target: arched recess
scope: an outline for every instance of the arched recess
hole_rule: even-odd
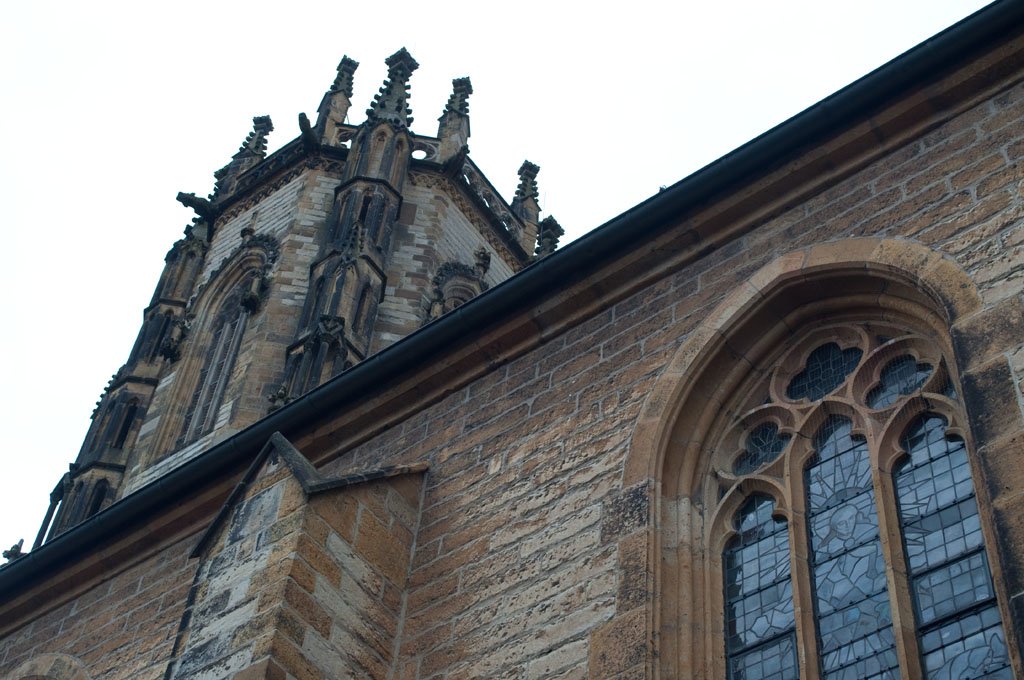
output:
[[[273,238],[263,235],[249,235],[234,253],[215,270],[190,302],[187,311],[192,326],[181,348],[182,358],[176,371],[173,387],[162,411],[155,444],[151,450],[157,459],[209,432],[210,427],[196,425],[194,419],[197,404],[208,410],[217,408],[230,380],[236,356],[252,323],[252,317],[259,312],[268,292],[271,270],[279,255],[279,246]],[[216,360],[221,372],[219,384],[212,388],[208,384],[211,360]]]
[[[793,416],[772,413],[769,395],[753,394],[769,381],[768,365],[778,375],[780,360],[799,354],[799,363],[805,360],[829,328],[865,324],[906,331],[945,359],[943,367],[953,386],[959,385],[958,364],[965,361],[954,352],[950,329],[982,306],[972,281],[950,261],[924,247],[903,240],[853,239],[816,246],[779,257],[741,285],[695,330],[670,361],[643,408],[627,459],[623,486],[652,481],[658,497],[651,505],[650,561],[654,567],[656,596],[648,618],[661,677],[725,678],[725,657],[720,640],[723,631],[721,547],[735,531],[729,515],[742,500],[744,490],[716,477],[725,449],[736,446],[737,423],[748,413],[762,408],[761,421],[770,422],[794,440],[774,473],[778,479],[801,473],[814,453],[808,441],[829,417],[851,422],[854,438],[875,436],[844,403],[844,395],[833,395],[821,409],[809,409],[806,422],[789,422]],[[776,514],[781,518],[803,512],[802,500],[786,497],[785,487],[770,494],[781,501]],[[972,446],[969,420],[961,407],[947,434],[962,436]],[[863,375],[883,370],[885,364],[877,360],[871,366],[857,365]],[[874,428],[891,438],[896,425],[887,422]],[[941,415],[957,408],[937,402],[931,410]],[[1001,582],[1000,560],[992,560],[992,571],[997,583]],[[1009,621],[1005,591],[999,600],[1004,621]],[[877,353],[887,337],[869,340]],[[984,520],[986,538],[992,539],[991,521]],[[981,505],[986,504],[985,490],[976,484]],[[977,461],[972,461],[975,481],[980,479]],[[992,555],[995,541],[987,540]]]
[[[5,676],[5,680],[90,680],[91,678],[80,661],[74,657],[62,654],[44,654],[29,660]]]

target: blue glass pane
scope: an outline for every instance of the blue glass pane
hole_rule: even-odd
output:
[[[873,504],[873,484],[869,460],[866,454],[866,444],[862,438],[854,439],[851,433],[852,425],[848,418],[832,417],[823,425],[815,439],[816,458],[814,462],[806,471],[809,510],[816,512],[823,509],[836,507],[863,493],[870,493]],[[877,519],[870,520],[877,525]]]
[[[996,678],[1010,680],[1013,676],[1009,665],[1007,649],[998,611],[994,605],[987,608],[956,617],[922,636],[922,654],[927,678],[938,680],[963,680],[973,678]]]
[[[913,591],[917,598],[919,613],[919,624],[924,625],[992,599],[994,595],[986,558],[983,552],[979,552],[960,560],[942,566],[914,579]]]
[[[822,666],[828,670],[822,676],[829,680],[895,679],[899,678],[898,659],[895,648],[895,642],[891,626],[887,627],[822,654]]]
[[[856,367],[863,353],[858,347],[842,350],[837,343],[828,343],[817,348],[809,355],[804,370],[795,376],[787,387],[787,398],[797,400],[805,398],[811,401],[815,401],[829,394],[845,382],[846,378]]]
[[[962,440],[946,438],[944,418],[932,415],[919,418],[906,432],[901,442],[910,458],[894,476],[914,601],[918,616],[918,628],[927,677],[947,679],[990,677],[1011,677],[1006,647],[986,556],[966,451]]]
[[[872,408],[881,408],[891,405],[901,396],[911,394],[919,389],[931,374],[934,368],[930,365],[925,363],[918,363],[912,356],[904,355],[888,363],[882,370],[879,383],[869,394],[867,398],[868,406]]]
[[[723,555],[726,612],[725,631],[730,678],[776,678],[780,680],[797,677],[793,638],[795,626],[790,571],[790,555],[786,523],[772,518],[773,502],[765,496],[752,496],[738,511],[734,522],[739,533],[729,543]]]
[[[829,678],[892,677],[896,671],[896,657],[887,589],[885,564],[880,545],[875,497],[866,442],[852,435],[852,424],[847,418],[831,417],[815,436],[816,456],[805,471],[805,484],[808,500],[808,521],[823,676]]]
[[[734,465],[734,474],[747,474],[756,470],[777,457],[783,450],[791,438],[790,435],[780,434],[777,424],[771,423],[764,423],[753,429],[748,436],[745,450],[740,455]]]
[[[728,660],[728,677],[733,680],[796,680],[798,676],[797,659],[795,651],[795,637],[792,633],[745,652],[731,656]]]

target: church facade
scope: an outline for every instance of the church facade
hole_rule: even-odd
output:
[[[468,156],[470,81],[457,78],[434,137],[413,133],[407,98],[416,62],[404,48],[388,59],[388,77],[360,125],[347,123],[356,61],[344,58],[313,122],[300,115],[297,137],[272,155],[265,152],[272,121],[261,116],[207,198],[178,194],[197,216],[168,258],[132,353],[105,390],[78,458],[56,487],[34,547],[0,567],[0,676],[8,678],[403,678],[1024,678],[1024,85],[1024,5],[994,4],[560,250],[558,222],[539,214],[536,165],[524,161],[514,199],[506,203]]]

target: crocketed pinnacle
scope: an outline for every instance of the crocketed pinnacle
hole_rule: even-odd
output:
[[[564,230],[553,217],[549,216],[540,222],[535,256],[539,258],[549,255],[556,250],[560,237],[564,234]]]
[[[407,104],[409,87],[408,80],[419,65],[404,47],[386,59],[386,63],[389,69],[387,77],[367,112],[368,121],[379,122],[387,122],[397,127],[409,127],[412,122],[411,110]]]
[[[266,137],[274,128],[270,116],[265,115],[253,117],[253,131],[249,133],[245,140],[233,158],[239,158],[249,156],[255,156],[261,158],[266,157]]]
[[[469,114],[468,103],[468,98],[473,92],[472,84],[469,77],[460,77],[452,80],[453,90],[446,105],[444,113],[455,112],[465,115]]]
[[[330,93],[341,93],[350,98],[353,93],[354,73],[360,64],[346,55],[344,55],[337,68],[337,75],[330,89]]]
[[[539,166],[525,159],[518,172],[520,182],[516,190],[515,199],[522,201],[532,198],[535,200],[539,197],[538,185],[536,179],[539,170]]]

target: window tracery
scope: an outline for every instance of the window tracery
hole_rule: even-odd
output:
[[[895,324],[843,324],[819,327],[778,353],[760,370],[752,371],[745,392],[751,395],[732,418],[714,457],[705,501],[722,513],[734,508],[721,558],[725,665],[728,678],[821,678],[974,677],[1012,677],[996,596],[986,555],[965,440],[961,437],[963,417],[942,351],[931,338]],[[787,604],[778,599],[782,592],[791,594]]]

